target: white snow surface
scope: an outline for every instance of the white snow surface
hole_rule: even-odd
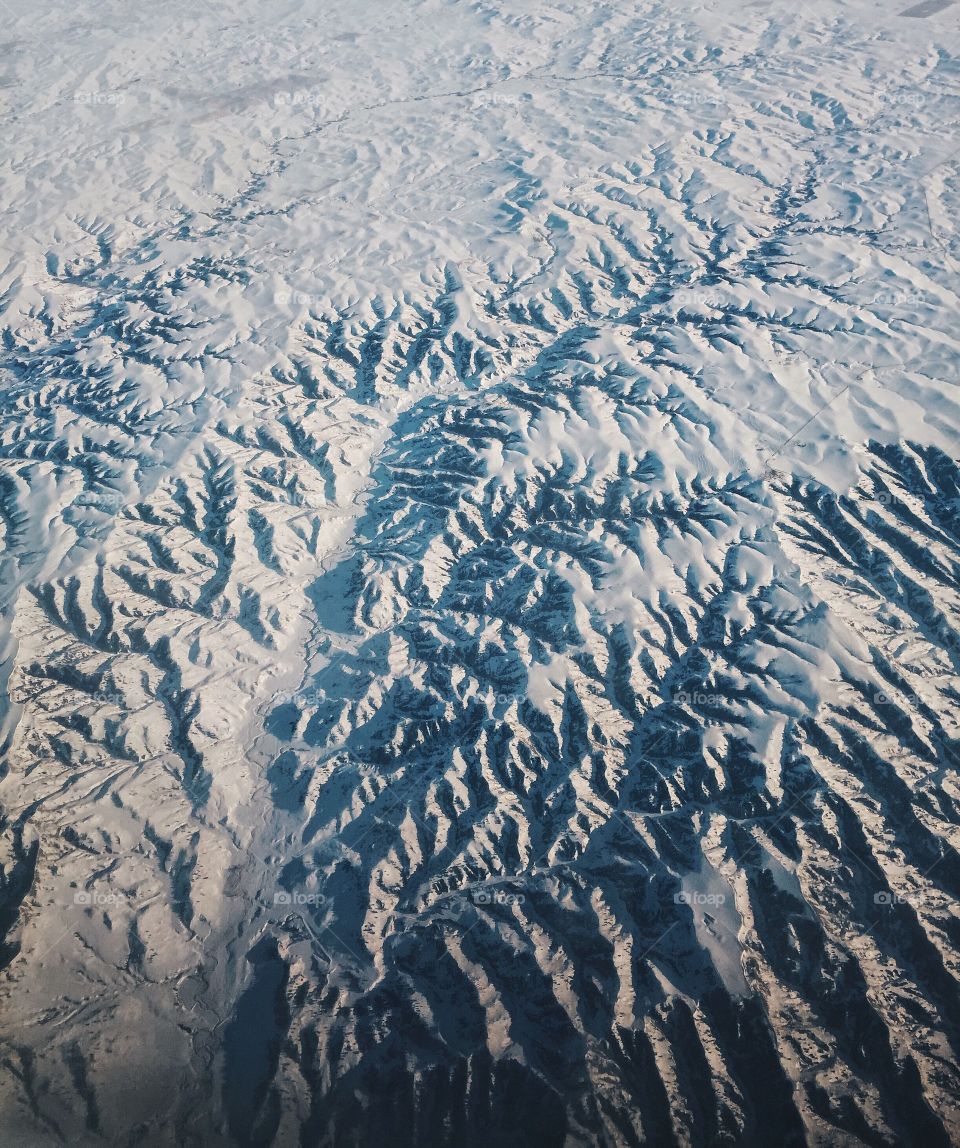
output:
[[[960,1142],[960,631],[960,325],[960,6],[835,3],[357,2],[49,5],[2,0],[0,204],[0,807],[0,1142],[22,1145],[847,1144]]]

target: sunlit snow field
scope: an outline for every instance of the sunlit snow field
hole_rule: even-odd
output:
[[[0,0],[0,683],[0,1143],[9,1145],[359,1146],[960,1144],[960,470],[960,240],[960,4],[651,4],[525,2],[50,4]]]

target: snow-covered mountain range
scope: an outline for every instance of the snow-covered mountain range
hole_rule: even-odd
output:
[[[898,13],[870,2],[633,4],[561,0],[436,0],[55,5],[4,0],[0,276],[0,1139],[3,1144],[270,1146],[960,1144],[960,326],[960,39],[959,8],[930,0]]]

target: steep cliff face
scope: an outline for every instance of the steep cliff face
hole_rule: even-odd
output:
[[[944,1144],[960,1142],[960,854],[960,473],[957,456],[957,23],[947,12],[880,17],[868,6],[683,8],[413,3],[307,12],[280,3],[162,17],[145,8],[120,29],[17,9],[5,193],[16,231],[0,282],[0,639],[3,651],[0,879],[0,1139],[17,1144],[325,1145]]]

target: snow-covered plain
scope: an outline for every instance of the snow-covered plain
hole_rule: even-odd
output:
[[[960,472],[959,468],[960,5],[772,2],[644,5],[541,0],[39,4],[2,0],[0,204],[0,1046],[0,1143],[15,1145],[660,1145],[960,1143]]]

